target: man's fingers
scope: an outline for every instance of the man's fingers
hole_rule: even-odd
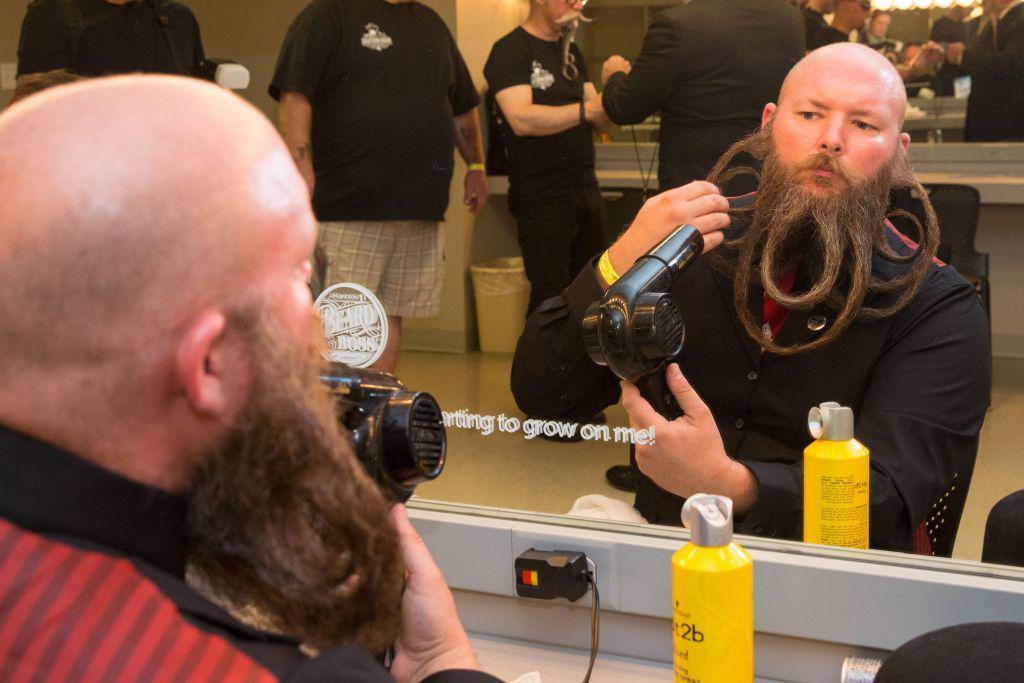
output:
[[[702,253],[707,253],[720,245],[724,241],[725,237],[723,231],[718,230],[708,233],[703,233],[704,241],[704,248]]]
[[[687,201],[692,201],[707,194],[720,194],[718,188],[711,183],[704,181],[693,181],[683,186],[669,190],[666,193],[671,199],[680,198]]]
[[[411,574],[422,574],[437,569],[425,543],[411,523],[404,505],[395,503],[390,512],[390,518],[397,532],[402,553],[406,568]]]
[[[665,418],[659,414],[641,394],[634,384],[625,381],[622,385],[622,404],[630,419],[631,425],[641,428],[646,428],[652,425],[659,426],[667,422]]]
[[[709,410],[706,405],[681,372],[677,363],[671,363],[666,372],[668,386],[685,415],[695,418],[704,416]]]

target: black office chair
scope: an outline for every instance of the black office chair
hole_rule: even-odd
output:
[[[991,510],[987,519],[983,543],[982,562],[1020,566],[1024,566],[1024,489],[1011,494],[1000,500]]]
[[[981,204],[979,192],[971,186],[950,184],[926,184],[925,188],[937,217],[940,230],[940,244],[937,255],[939,259],[951,265],[975,286],[986,312],[990,314],[989,276],[989,255],[975,250],[975,241]],[[892,193],[891,208],[905,210],[917,217],[923,224],[925,216],[923,206],[919,198],[908,190],[902,190]],[[919,240],[920,236],[912,222],[901,216],[893,216],[892,221],[897,229],[913,239]]]
[[[964,510],[976,458],[973,454],[969,460],[962,463],[959,471],[954,476],[946,490],[931,505],[914,538],[913,549],[914,553],[945,557],[951,557],[959,525]]]
[[[990,364],[992,343],[989,274],[989,254],[978,252],[974,247],[980,211],[980,193],[974,187],[954,184],[924,184],[937,217],[940,231],[940,243],[936,257],[952,266],[975,287],[987,316],[989,336]],[[890,204],[890,210],[902,209],[914,215],[924,224],[924,209],[920,199],[907,189],[892,192]],[[916,227],[906,216],[891,216],[891,221],[897,229],[913,239],[920,240]]]

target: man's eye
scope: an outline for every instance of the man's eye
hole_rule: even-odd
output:
[[[854,120],[853,125],[862,130],[867,131],[872,131],[877,129],[873,126],[863,121],[858,120]]]
[[[805,120],[814,120],[820,116],[815,112],[805,111],[798,114]]]

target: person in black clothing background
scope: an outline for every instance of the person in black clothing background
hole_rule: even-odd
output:
[[[294,19],[283,42],[269,92],[278,102],[281,131],[312,193],[314,210],[321,226],[318,244],[326,257],[326,286],[346,281],[360,284],[376,294],[388,314],[389,330],[386,348],[374,367],[393,373],[397,364],[403,318],[436,316],[440,311],[444,272],[444,217],[447,209],[456,148],[467,165],[463,202],[474,213],[487,202],[488,190],[477,107],[480,97],[455,41],[441,17],[426,5],[410,0],[314,0]]]
[[[823,32],[829,27],[824,18],[824,14],[832,14],[834,7],[834,0],[809,0],[801,9],[805,24],[806,50],[813,50],[824,45],[823,38]]]
[[[605,254],[618,275],[681,224],[691,223],[704,234],[706,252],[671,287],[687,328],[685,345],[666,377],[685,415],[668,423],[628,384],[621,392],[633,428],[655,427],[655,445],[636,446],[637,509],[651,523],[679,525],[682,499],[700,490],[732,497],[741,533],[800,539],[802,522],[802,450],[810,442],[806,422],[808,408],[830,400],[854,408],[857,439],[871,449],[871,545],[876,548],[931,553],[922,523],[949,486],[968,487],[987,405],[990,376],[986,317],[973,287],[950,267],[932,261],[939,237],[935,220],[926,222],[920,249],[908,244],[884,223],[890,187],[917,187],[905,154],[910,137],[900,132],[906,105],[901,79],[887,59],[861,44],[846,43],[813,50],[787,77],[777,103],[764,106],[762,131],[731,148],[709,177],[717,179],[733,154],[745,149],[764,161],[757,193],[733,200],[730,204],[711,183],[697,182],[659,194],[646,203],[632,225]],[[546,419],[597,412],[620,398],[619,378],[587,357],[581,326],[584,313],[608,285],[602,269],[588,266],[565,291],[531,315],[514,357],[511,388],[521,410]]]
[[[638,59],[633,67],[619,55],[609,58],[603,66],[604,92],[587,107],[605,112],[612,122],[622,125],[639,123],[657,111],[661,114],[658,178],[661,191],[704,178],[727,147],[756,128],[763,103],[774,99],[787,72],[805,54],[805,29],[799,11],[782,0],[694,0],[657,14],[647,32]]]
[[[1024,141],[1024,4],[1019,0],[989,0],[985,4],[986,14],[971,22],[969,32],[970,38],[967,43],[949,43],[944,50],[947,63],[960,67],[972,78],[965,129],[965,140],[976,142]]]
[[[307,190],[283,141],[262,113],[219,87],[188,77],[134,75],[89,80],[28,98],[0,114],[0,174],[13,201],[0,203],[0,470],[0,621],[9,626],[0,640],[0,680],[229,680],[494,682],[479,671],[444,579],[400,506],[390,506],[355,454],[320,377],[321,359],[308,279],[316,228]],[[185,582],[186,568],[222,605],[248,606],[272,634],[241,623]],[[373,659],[394,642],[396,650],[389,674]],[[319,650],[314,658],[299,648],[302,642]]]
[[[588,260],[608,246],[602,201],[594,169],[595,155],[591,122],[585,118],[584,102],[598,97],[582,55],[567,33],[573,30],[583,3],[576,0],[532,0],[527,21],[494,44],[483,71],[502,114],[509,180],[509,208],[517,219],[519,240],[531,289],[528,312],[532,312],[541,302],[561,292]]]
[[[137,72],[188,75],[205,60],[198,24],[192,12],[183,4],[170,0],[34,0],[28,7],[22,26],[18,49],[18,76],[60,69],[66,69],[82,76],[97,76]]]
[[[942,46],[952,43],[966,43],[968,39],[968,24],[967,19],[973,8],[955,5],[949,9],[947,14],[935,21],[932,27],[929,40]],[[961,66],[944,62],[937,71],[938,96],[949,96],[954,94],[954,81],[958,78],[966,75]]]

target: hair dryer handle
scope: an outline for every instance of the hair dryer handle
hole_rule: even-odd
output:
[[[660,414],[668,420],[672,420],[684,414],[676,399],[669,388],[665,377],[666,367],[664,363],[652,372],[641,377],[636,381],[636,385],[642,395],[654,408]]]

